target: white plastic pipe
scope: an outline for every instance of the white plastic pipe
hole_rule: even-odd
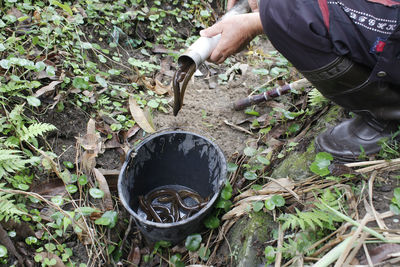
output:
[[[192,44],[178,59],[178,63],[187,63],[188,61],[192,61],[196,64],[196,68],[197,68],[208,59],[212,52],[215,48],[221,37],[221,34],[219,34],[211,38],[205,37],[201,37]],[[248,0],[240,0],[236,5],[227,12],[221,19],[222,20],[228,17],[234,16],[235,15],[249,13],[250,9],[248,2]]]

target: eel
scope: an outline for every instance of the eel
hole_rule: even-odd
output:
[[[180,64],[179,65],[177,70],[174,75],[173,80],[174,102],[173,109],[173,113],[176,117],[178,113],[181,108],[182,108],[185,91],[187,87],[188,83],[196,70],[196,65],[193,61],[189,60],[191,61],[184,62]],[[182,83],[182,86],[179,84]]]
[[[205,201],[198,193],[188,190],[181,190],[177,191],[173,189],[164,188],[155,191],[145,196],[139,196],[139,203],[142,210],[146,215],[147,220],[153,221],[161,223],[165,223],[176,222],[187,218],[191,216],[205,206],[208,202],[208,197]],[[191,198],[198,203],[196,205],[192,206],[187,205],[183,200],[187,198]],[[186,213],[182,218],[180,210],[184,210]],[[164,203],[167,205],[159,205]],[[154,200],[156,203],[153,204]]]

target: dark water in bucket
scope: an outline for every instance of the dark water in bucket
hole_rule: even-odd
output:
[[[176,243],[184,239],[188,235],[198,231],[202,225],[202,221],[211,210],[226,180],[226,163],[224,155],[218,146],[208,139],[197,134],[184,131],[169,131],[152,135],[139,144],[135,150],[130,152],[123,166],[119,177],[118,188],[120,199],[124,206],[133,217],[139,229],[148,241],[153,242],[161,240],[169,241]],[[160,223],[147,219],[147,215],[140,207],[140,198],[163,188],[172,188],[176,191],[183,189],[194,191],[207,201],[205,206],[193,213],[187,218],[173,222]],[[184,198],[185,205],[191,206],[196,204],[194,199]],[[179,216],[184,217],[188,212],[180,209]],[[166,208],[172,208],[168,203]],[[154,202],[155,205],[162,204]]]

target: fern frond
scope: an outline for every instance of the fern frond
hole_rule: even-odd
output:
[[[8,115],[9,120],[15,125],[20,125],[18,124],[22,121],[22,117],[21,114],[22,114],[24,109],[24,105],[16,105],[14,108]]]
[[[317,228],[324,229],[322,228],[330,229],[334,229],[334,223],[344,221],[339,218],[336,218],[326,211],[320,210],[315,209],[310,211],[301,211],[296,208],[296,215],[292,214],[284,214],[279,217],[279,220],[284,222],[282,228],[285,230],[289,228],[293,230],[299,228],[304,231],[310,228],[315,231]]]
[[[23,170],[26,166],[26,164],[32,163],[32,160],[25,160],[21,154],[20,155],[21,151],[16,150],[4,149],[0,149],[0,179],[11,173],[14,173],[18,171]]]
[[[24,127],[23,128],[23,132],[20,138],[21,138],[22,141],[26,141],[30,139],[30,138],[34,138],[39,136],[43,136],[44,133],[52,131],[56,129],[57,128],[53,125],[48,123],[32,123],[28,128]]]
[[[315,107],[321,107],[328,103],[330,101],[322,95],[318,90],[314,88],[308,94],[308,101],[310,105],[310,106]]]
[[[15,91],[19,91],[19,90],[27,88],[25,84],[18,84],[15,82],[10,82],[7,84],[3,84],[5,85],[0,86],[0,92],[3,93],[10,93]]]
[[[26,213],[22,211],[14,204],[14,200],[10,200],[10,199],[13,195],[14,194],[4,192],[0,192],[0,221],[5,220],[6,222],[10,219],[12,219],[17,222],[19,222],[19,217],[24,214]],[[1,188],[5,185],[4,184],[0,184],[0,188]]]

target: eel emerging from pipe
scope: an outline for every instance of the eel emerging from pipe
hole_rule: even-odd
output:
[[[173,80],[174,102],[173,109],[173,113],[176,117],[181,107],[182,109],[184,95],[187,85],[192,76],[198,67],[207,60],[217,45],[221,37],[221,34],[219,34],[210,38],[205,37],[201,37],[194,42],[178,59],[178,67],[174,75]],[[222,20],[228,17],[235,15],[242,14],[246,13],[250,11],[250,7],[247,0],[239,0],[234,7],[229,10],[221,19]],[[182,86],[179,85],[182,81]]]

